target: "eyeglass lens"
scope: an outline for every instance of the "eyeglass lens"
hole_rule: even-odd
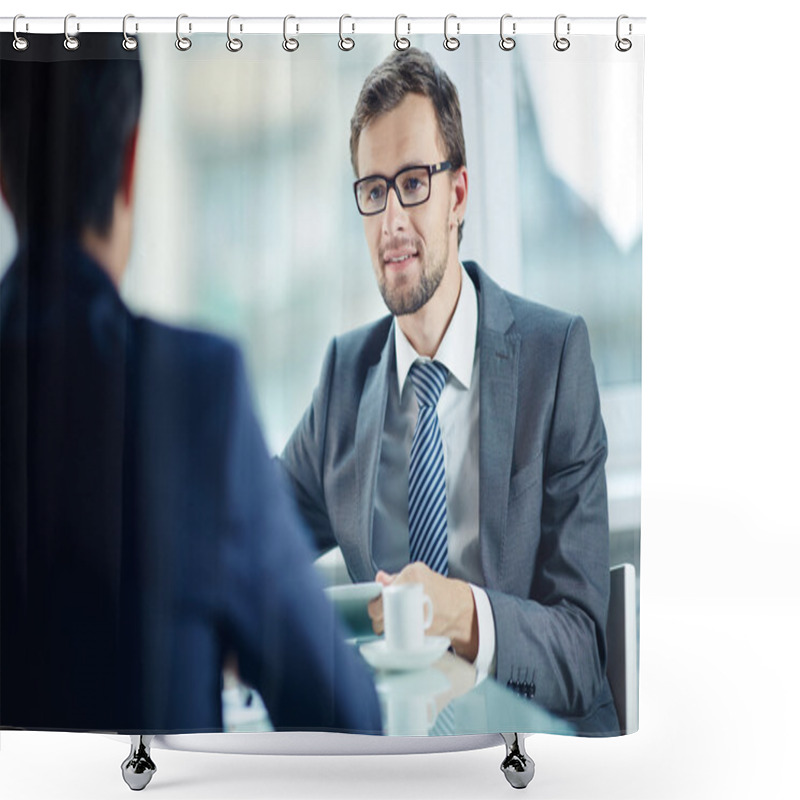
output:
[[[359,208],[363,214],[372,214],[381,212],[385,209],[387,202],[387,196],[390,184],[394,186],[401,204],[405,207],[422,204],[429,198],[431,176],[427,167],[414,167],[402,171],[390,180],[379,176],[367,178],[358,182],[356,192]]]

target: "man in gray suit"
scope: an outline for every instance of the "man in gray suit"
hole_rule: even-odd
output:
[[[431,633],[450,637],[454,650],[483,672],[576,723],[579,732],[615,734],[619,728],[606,675],[605,629],[609,591],[608,525],[605,474],[606,440],[586,326],[582,320],[503,292],[475,263],[460,263],[458,251],[467,203],[468,181],[460,106],[454,85],[428,54],[412,48],[392,54],[365,79],[351,123],[351,158],[357,179],[354,189],[378,285],[391,316],[332,340],[312,402],[281,455],[299,504],[321,550],[339,544],[353,581],[422,582],[435,607]],[[381,601],[369,608],[376,633],[384,629]]]

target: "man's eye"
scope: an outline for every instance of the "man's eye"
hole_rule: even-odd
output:
[[[415,177],[408,177],[404,182],[404,191],[411,193],[417,192],[424,187],[423,186],[422,182],[419,178]]]
[[[379,184],[376,184],[371,187],[368,192],[368,200],[373,201],[377,201],[381,200],[384,196],[385,192],[385,187]]]

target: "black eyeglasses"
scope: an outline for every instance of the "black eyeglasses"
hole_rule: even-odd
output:
[[[389,188],[393,188],[401,205],[405,208],[424,204],[430,197],[432,175],[451,170],[451,162],[446,161],[433,165],[412,166],[399,171],[392,179],[379,175],[370,176],[360,179],[354,183],[354,191],[359,212],[365,216],[377,215],[386,209]]]

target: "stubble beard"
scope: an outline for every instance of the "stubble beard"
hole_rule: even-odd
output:
[[[394,316],[402,316],[415,313],[423,307],[431,298],[439,287],[444,276],[449,255],[449,242],[445,236],[445,246],[441,258],[430,263],[421,256],[422,249],[418,239],[415,243],[415,249],[418,254],[420,270],[418,280],[412,283],[403,282],[399,285],[389,286],[383,266],[383,258],[381,254],[381,266],[378,280],[380,292],[387,307]]]

